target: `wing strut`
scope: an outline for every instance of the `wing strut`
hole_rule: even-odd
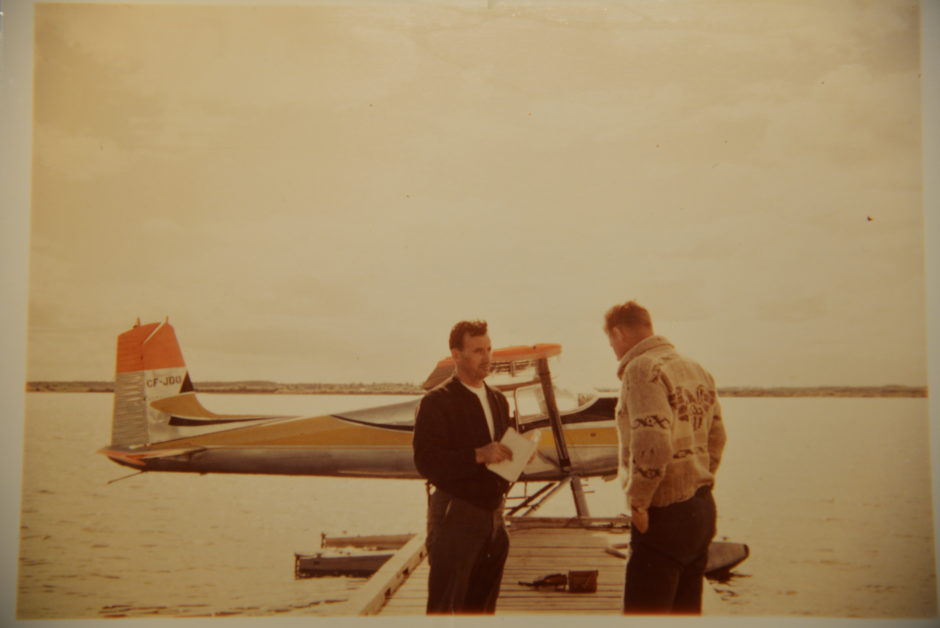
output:
[[[550,497],[569,481],[569,477],[561,481],[554,481],[548,482],[531,495],[526,497],[522,497],[522,502],[512,507],[507,509],[506,516],[509,517],[515,516],[518,511],[524,508],[528,508],[521,516],[527,516],[536,510]]]
[[[577,517],[582,518],[590,516],[579,476],[573,472],[565,438],[548,365],[548,358],[541,356],[538,360],[538,372],[553,434],[561,470],[569,476]]]

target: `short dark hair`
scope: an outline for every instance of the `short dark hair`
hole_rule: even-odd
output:
[[[473,336],[481,336],[487,333],[487,321],[476,320],[474,321],[461,321],[455,324],[450,332],[449,345],[449,349],[462,349],[464,336],[466,334]]]
[[[640,328],[652,330],[652,323],[650,315],[647,309],[632,300],[625,303],[613,306],[606,312],[605,316],[604,331],[609,332],[614,328],[618,326],[624,326],[630,328]]]

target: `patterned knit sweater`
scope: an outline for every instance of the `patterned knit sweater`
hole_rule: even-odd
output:
[[[712,376],[696,362],[678,354],[672,344],[663,336],[651,336],[641,341],[623,356],[617,370],[622,384],[616,415],[620,446],[619,472],[629,508],[661,507],[690,499],[699,487],[713,484],[726,439],[716,388]]]

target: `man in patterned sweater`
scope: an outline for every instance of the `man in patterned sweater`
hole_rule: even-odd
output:
[[[619,362],[618,375],[622,384],[616,416],[620,445],[620,475],[631,513],[631,555],[627,565],[623,613],[636,614],[701,614],[703,579],[709,545],[716,531],[716,509],[711,490],[726,438],[715,384],[711,375],[696,362],[680,355],[666,338],[654,334],[649,312],[634,301],[612,307],[605,315],[604,331]]]

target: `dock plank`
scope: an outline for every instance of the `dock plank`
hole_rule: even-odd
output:
[[[610,544],[622,540],[624,534],[580,528],[548,528],[530,527],[521,529],[510,526],[511,540],[496,614],[553,613],[599,613],[616,614],[620,612],[624,572],[624,561],[607,553],[604,549]],[[411,576],[386,603],[380,612],[384,615],[424,614],[429,570],[426,560],[413,571]],[[572,593],[522,585],[518,581],[528,582],[551,573],[564,573],[576,569],[598,569],[598,591],[594,593]]]
[[[630,538],[622,529],[598,527],[582,528],[571,526],[568,520],[546,520],[541,527],[538,519],[533,518],[523,526],[509,525],[511,541],[496,609],[496,615],[549,614],[617,615],[621,612],[626,560],[606,552],[608,546],[626,542]],[[429,572],[428,561],[423,559],[377,612],[384,616],[423,615],[425,611]],[[598,569],[598,587],[595,593],[575,593],[522,585],[518,582],[531,582],[547,574],[590,569]],[[705,614],[720,614],[720,599],[706,580],[703,608]]]

